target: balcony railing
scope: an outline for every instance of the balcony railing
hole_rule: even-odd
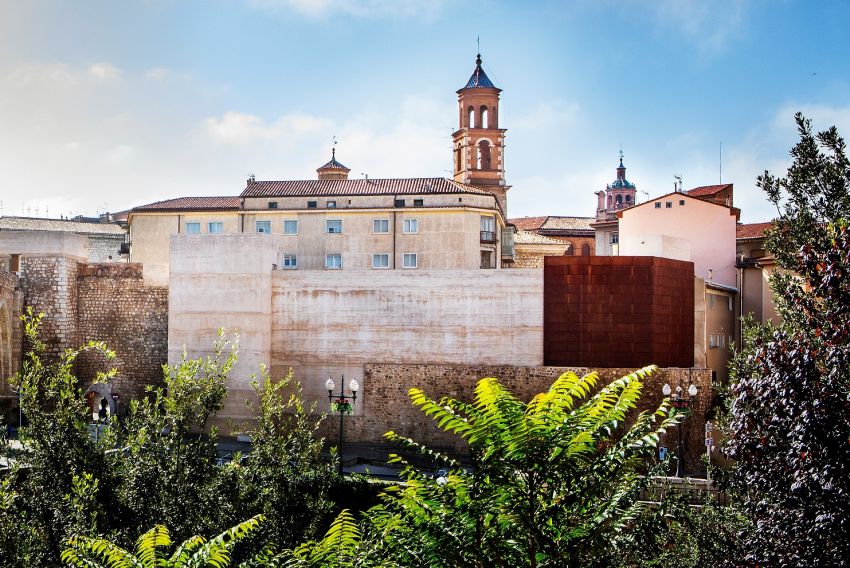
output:
[[[485,243],[492,244],[496,242],[496,233],[493,231],[480,231],[480,242]]]

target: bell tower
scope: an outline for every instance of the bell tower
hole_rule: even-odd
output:
[[[506,216],[506,193],[510,186],[506,185],[504,170],[504,140],[506,129],[499,128],[500,89],[493,84],[482,68],[482,60],[479,52],[476,59],[476,65],[472,75],[466,85],[457,91],[459,108],[459,129],[453,133],[454,167],[454,180],[463,183],[491,191],[496,195]]]

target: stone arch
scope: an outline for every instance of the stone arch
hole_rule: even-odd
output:
[[[111,387],[109,384],[101,383],[94,383],[88,387],[85,394],[86,396],[90,393],[94,393],[97,401],[97,406],[99,407],[99,402],[100,398],[106,399],[108,405],[110,417],[116,415],[116,404],[111,392]]]

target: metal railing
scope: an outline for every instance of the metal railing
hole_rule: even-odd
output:
[[[485,243],[489,243],[491,244],[496,242],[496,233],[493,231],[480,231],[480,242]]]

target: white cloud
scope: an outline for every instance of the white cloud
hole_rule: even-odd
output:
[[[294,141],[294,137],[304,134],[328,130],[334,122],[327,118],[298,113],[282,116],[272,123],[267,123],[259,117],[254,115],[230,111],[218,117],[211,117],[206,120],[207,129],[214,140],[228,144],[242,144],[275,140],[288,143]]]
[[[91,65],[88,70],[89,74],[94,77],[101,80],[117,78],[122,74],[122,70],[115,66],[107,62],[99,62]]]
[[[562,127],[574,122],[582,108],[576,103],[556,100],[554,101],[541,101],[533,108],[528,112],[521,114],[512,120],[511,128],[532,129],[558,127]]]

